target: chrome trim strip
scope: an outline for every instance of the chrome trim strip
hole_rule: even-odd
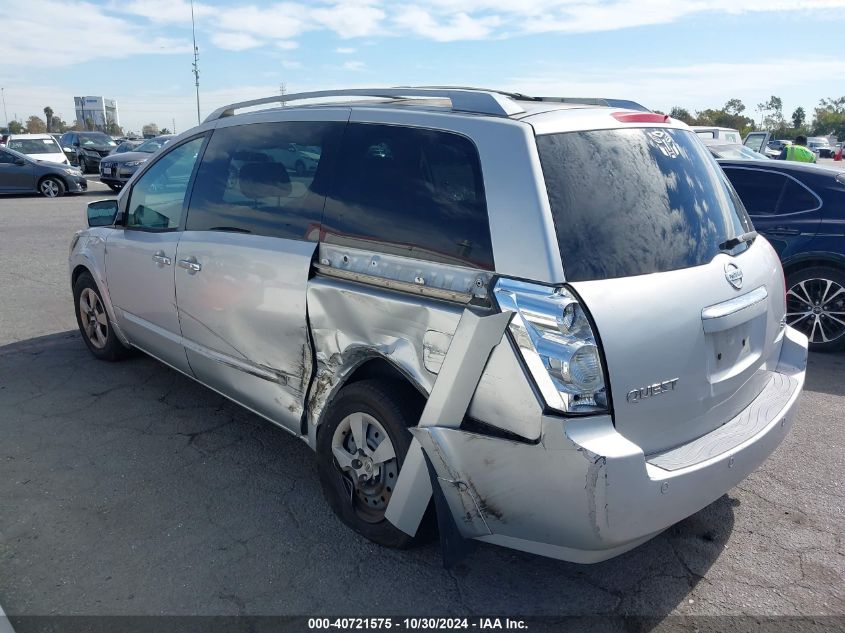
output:
[[[750,292],[723,302],[707,307],[702,310],[702,320],[708,320],[721,318],[752,307],[756,304],[766,300],[769,297],[765,286],[761,286]]]

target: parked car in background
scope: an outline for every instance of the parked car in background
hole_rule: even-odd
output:
[[[787,324],[807,334],[813,351],[835,351],[845,349],[845,172],[809,164],[784,161],[733,161],[719,160],[721,166],[742,200],[758,232],[766,236],[781,257],[787,282]]]
[[[40,193],[46,197],[58,197],[63,195],[67,192],[80,193],[87,191],[87,181],[79,170],[68,165],[38,160],[4,146],[0,151],[0,193],[6,194],[21,193]]]
[[[793,144],[791,140],[774,140],[770,132],[761,131],[759,132],[752,132],[746,135],[743,144],[755,151],[765,155],[770,158],[778,158],[785,146]]]
[[[134,151],[138,147],[144,142],[141,138],[137,140],[124,140],[119,143],[112,151],[109,155],[121,154],[127,152]]]
[[[117,198],[89,205],[89,227],[70,242],[69,277],[81,339],[95,357],[112,361],[134,345],[294,434],[314,449],[323,493],[340,520],[378,544],[400,548],[412,544],[436,509],[444,550],[453,556],[467,538],[578,562],[597,562],[628,551],[719,498],[759,466],[786,436],[804,382],[807,338],[784,323],[784,279],[777,255],[765,238],[756,235],[741,203],[702,143],[686,125],[661,114],[469,89],[404,88],[285,94],[286,107],[278,108],[279,95],[223,107],[148,158]],[[319,157],[314,172],[292,177],[283,157],[294,145]]]
[[[61,146],[72,165],[77,165],[83,173],[97,170],[101,159],[109,154],[117,145],[111,137],[101,132],[90,132],[86,131],[80,132],[72,131],[64,134],[61,138]]]
[[[741,144],[720,144],[716,142],[704,142],[710,152],[717,158],[740,160],[768,160],[769,157],[753,150],[746,146]]]
[[[47,134],[20,134],[18,135],[10,135],[6,143],[6,147],[27,155],[36,160],[43,160],[61,164],[71,164],[59,145],[51,135]]]
[[[825,158],[831,158],[834,156],[835,150],[830,144],[829,140],[824,137],[808,137],[807,142],[807,147],[815,153],[816,153],[818,157]]]
[[[710,141],[717,142],[724,144],[742,144],[742,136],[738,130],[730,128],[709,126],[690,126],[699,137],[706,142]]]
[[[169,143],[174,135],[161,135],[142,142],[135,148],[125,152],[112,154],[102,160],[99,167],[100,180],[114,191],[119,191],[138,169],[150,156]]]

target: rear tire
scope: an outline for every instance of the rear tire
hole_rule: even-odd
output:
[[[125,357],[130,351],[117,337],[109,320],[101,294],[93,278],[89,273],[85,272],[79,276],[73,287],[74,303],[78,326],[83,339],[90,352],[99,360],[115,361]]]
[[[807,335],[810,342],[809,349],[814,352],[833,352],[845,349],[845,271],[830,266],[819,266],[796,271],[787,277],[787,324]]]
[[[408,428],[415,425],[419,416],[408,388],[400,383],[375,380],[363,380],[344,387],[334,400],[327,411],[317,439],[318,470],[324,495],[332,509],[343,522],[368,539],[383,546],[403,549],[423,541],[432,531],[422,526],[416,537],[411,537],[394,526],[383,516],[412,439]],[[362,439],[363,448],[357,447],[356,438]],[[431,523],[433,513],[428,512],[426,519]],[[392,458],[379,462],[385,455]]]
[[[84,157],[80,156],[78,159],[78,166],[82,174],[86,174],[89,170],[87,161]]]

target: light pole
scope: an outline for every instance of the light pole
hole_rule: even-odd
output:
[[[193,50],[194,58],[192,71],[195,76],[196,97],[197,109],[197,118],[198,126],[201,122],[200,111],[199,84],[198,53],[198,49],[196,44],[193,0],[190,3],[191,7],[192,29]]]
[[[8,129],[9,122],[8,117],[6,110],[5,95],[5,88],[0,88],[0,96],[2,96],[3,109],[4,113],[5,127]]]

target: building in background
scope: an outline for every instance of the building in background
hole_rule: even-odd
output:
[[[120,124],[117,105],[116,101],[99,96],[86,96],[82,97],[74,97],[75,104],[76,120],[88,130],[96,130],[108,133],[117,133]]]

